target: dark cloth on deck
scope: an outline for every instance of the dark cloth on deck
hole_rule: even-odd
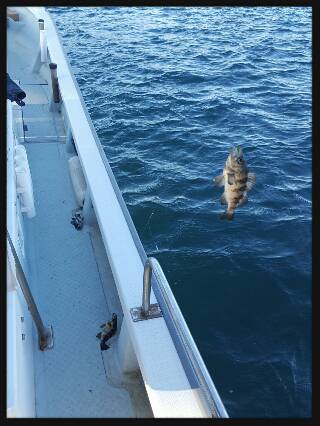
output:
[[[26,93],[11,79],[8,73],[7,74],[7,99],[8,99],[12,102],[16,102],[19,106],[23,106],[26,104],[21,100],[26,97]]]

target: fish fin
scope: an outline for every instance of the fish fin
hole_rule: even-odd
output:
[[[241,206],[247,203],[248,199],[248,197],[245,193],[239,202],[238,206]]]
[[[248,175],[247,184],[247,191],[251,190],[253,187],[256,181],[256,175],[254,173],[250,173],[249,171]]]
[[[224,220],[224,219],[228,220],[232,220],[234,216],[234,212],[232,211],[233,212],[227,211],[226,211],[220,215],[220,219]]]
[[[218,175],[220,176],[216,176],[213,180],[215,184],[215,185],[219,186],[223,186],[225,182],[224,177],[224,175]]]
[[[228,173],[228,183],[229,185],[233,185],[234,184],[235,176],[234,174]]]
[[[222,205],[225,204],[227,204],[226,197],[225,199],[225,195],[224,192],[221,196],[220,201]]]

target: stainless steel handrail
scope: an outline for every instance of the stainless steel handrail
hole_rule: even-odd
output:
[[[147,259],[144,266],[143,281],[143,286],[142,307],[142,313],[143,315],[147,315],[149,311],[150,307],[150,303],[151,283],[152,267],[151,262]]]
[[[149,260],[146,260],[146,262],[144,266],[143,275],[143,281],[142,302],[142,313],[143,315],[147,315],[149,311],[150,307],[150,301],[151,283],[151,279],[152,269],[151,264]]]
[[[181,342],[188,356],[189,361],[192,367],[196,379],[202,392],[203,399],[207,406],[209,411],[213,417],[218,417],[227,418],[229,417],[217,391],[201,356],[190,332],[165,276],[163,271],[157,259],[149,257],[146,262],[150,267],[156,279],[155,282],[156,282],[168,309],[171,319],[181,340]],[[144,276],[144,278],[151,279],[151,273]]]
[[[52,327],[45,327],[42,320],[33,297],[25,275],[21,264],[10,236],[10,235],[7,229],[7,236],[12,253],[15,261],[17,272],[17,279],[22,291],[35,324],[38,332],[39,343],[39,347],[41,351],[53,348],[53,332]]]
[[[142,301],[142,305],[134,308],[130,309],[132,319],[134,322],[138,321],[147,320],[163,316],[160,308],[159,303],[150,304],[151,285],[152,269],[151,263],[150,263],[148,257],[145,262],[143,276],[143,284]]]

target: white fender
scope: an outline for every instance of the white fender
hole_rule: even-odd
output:
[[[82,169],[80,161],[78,156],[73,156],[68,160],[69,166],[69,170],[73,187],[77,201],[80,207],[82,207],[84,203],[85,195],[87,187],[84,175]]]
[[[36,215],[34,201],[32,180],[29,165],[26,151],[24,146],[19,144],[15,146],[15,153],[14,158],[16,181],[16,192],[20,195],[21,207],[21,211],[27,214],[28,218],[32,218]]]

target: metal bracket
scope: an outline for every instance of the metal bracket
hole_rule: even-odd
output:
[[[130,311],[133,322],[141,321],[160,317],[163,317],[160,307],[158,303],[154,304],[150,304],[149,307],[147,314],[143,314],[142,307],[139,307],[131,308]]]

